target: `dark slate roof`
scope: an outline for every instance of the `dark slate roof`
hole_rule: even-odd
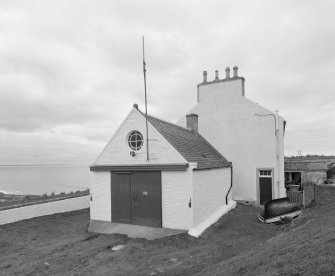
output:
[[[188,162],[197,162],[197,170],[206,169],[229,167],[231,167],[231,164],[204,138],[199,134],[193,131],[159,119],[148,115],[148,120],[162,135]]]

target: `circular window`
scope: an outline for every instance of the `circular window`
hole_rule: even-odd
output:
[[[143,146],[143,138],[142,134],[138,131],[133,131],[129,134],[128,139],[128,144],[131,149],[137,151]]]

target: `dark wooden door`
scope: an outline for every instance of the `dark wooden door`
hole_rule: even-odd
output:
[[[132,202],[131,195],[131,173],[111,173],[112,203],[112,221],[116,222],[131,223],[132,210],[131,209]]]
[[[271,200],[272,200],[272,178],[270,177],[259,177],[259,181],[260,197],[260,205],[264,205],[266,201]]]
[[[157,227],[161,227],[161,173],[159,172],[133,172],[131,178],[133,206],[132,211],[132,221],[134,224],[141,225]]]
[[[158,227],[162,227],[161,194],[161,172],[131,172],[123,173],[111,172],[112,212],[112,222],[129,223],[147,226]]]

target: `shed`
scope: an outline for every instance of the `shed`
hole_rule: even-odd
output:
[[[231,198],[232,177],[231,179],[232,166],[206,139],[197,132],[197,114],[188,114],[188,129],[148,115],[148,146],[147,150],[146,117],[135,104],[134,107],[91,167],[91,201],[90,210],[91,222],[98,221],[133,224],[147,226],[188,230],[191,235],[198,236],[210,225],[216,221],[225,213],[237,205]]]
[[[327,178],[328,164],[326,160],[285,160],[285,186],[296,185],[300,185],[305,182],[313,182],[317,184],[321,181],[322,184]]]

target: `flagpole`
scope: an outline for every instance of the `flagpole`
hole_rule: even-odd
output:
[[[143,57],[143,67],[144,81],[145,99],[145,109],[146,127],[146,143],[147,157],[147,161],[149,161],[149,147],[148,130],[148,124],[147,107],[147,101],[146,84],[146,65],[145,60],[144,43],[144,35],[142,38]]]

